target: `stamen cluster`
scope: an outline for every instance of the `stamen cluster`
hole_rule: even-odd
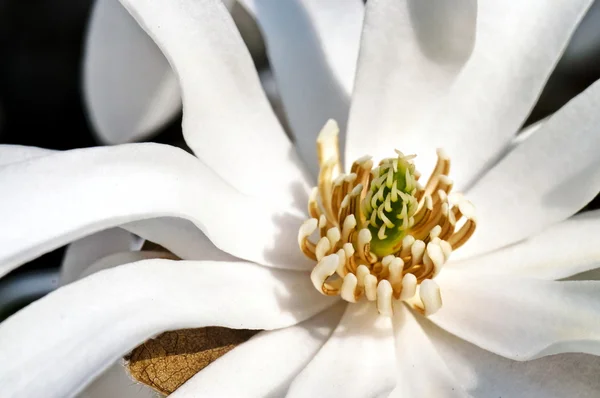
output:
[[[435,312],[443,305],[439,288],[433,279],[440,271],[452,252],[464,244],[474,232],[476,225],[473,206],[459,194],[450,194],[453,183],[449,176],[450,160],[441,149],[437,151],[438,159],[435,169],[424,187],[419,182],[420,176],[413,163],[414,156],[407,156],[396,150],[397,158],[383,159],[376,168],[369,156],[354,161],[348,174],[341,173],[337,125],[330,120],[322,130],[317,141],[320,169],[318,184],[313,190],[309,200],[308,209],[311,218],[301,226],[298,237],[300,247],[305,255],[318,262],[311,274],[311,279],[317,290],[326,295],[339,295],[348,302],[357,302],[363,297],[370,301],[375,301],[379,312],[386,315],[392,315],[394,300],[403,300],[427,316]],[[316,233],[320,236],[315,243],[310,237]]]

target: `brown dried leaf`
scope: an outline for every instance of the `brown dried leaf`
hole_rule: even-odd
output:
[[[166,332],[148,341],[137,347],[125,358],[132,377],[167,396],[198,372],[229,351],[247,340],[259,331],[253,330],[238,330],[219,327],[207,327],[194,329],[184,329]]]

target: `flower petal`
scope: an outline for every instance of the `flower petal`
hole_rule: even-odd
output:
[[[238,257],[257,262],[284,268],[309,269],[314,265],[303,256],[297,246],[297,231],[303,220],[292,210],[266,201],[259,201],[241,194],[219,179],[213,172],[192,156],[177,148],[155,144],[130,144],[114,147],[101,147],[68,151],[28,161],[2,167],[0,171],[0,185],[8,194],[0,196],[0,217],[2,224],[0,231],[0,272],[5,272],[48,251],[94,232],[134,221],[159,217],[178,217],[192,222],[208,236],[217,247]],[[165,240],[155,242],[170,250],[172,245],[178,247],[178,235],[161,234]],[[145,238],[143,229],[135,231]]]
[[[81,392],[77,396],[77,398],[157,398],[158,396],[156,391],[149,387],[133,380],[121,360],[119,360],[108,369]]]
[[[516,362],[481,349],[436,327],[430,322],[425,321],[420,323],[439,356],[448,366],[457,380],[474,397],[554,398],[573,397],[595,397],[600,395],[600,380],[597,376],[600,366],[600,357],[586,354],[564,354],[548,356],[534,360],[522,362]]]
[[[173,393],[171,398],[202,397],[252,397],[283,396],[293,379],[306,365],[318,351],[329,337],[339,321],[346,306],[344,303],[339,303],[318,315],[297,325],[283,329],[262,332],[209,365]]]
[[[302,272],[274,270],[248,263],[198,262],[159,260],[147,260],[106,270],[61,288],[32,304],[0,324],[0,341],[12,341],[0,346],[0,380],[3,386],[3,394],[10,396],[49,396],[60,397],[73,395],[126,352],[149,337],[166,330],[210,326],[257,329],[277,329],[297,324],[335,303],[335,299],[316,294],[307,274]]]
[[[244,4],[251,9],[261,28],[266,42],[270,65],[274,72],[287,117],[300,154],[314,175],[318,175],[318,165],[315,141],[319,132],[329,118],[339,121],[341,131],[345,132],[354,78],[362,25],[364,6],[362,0],[336,0],[324,2],[319,0],[268,1],[260,0],[243,0]],[[342,149],[345,139],[342,133],[340,142]]]
[[[391,392],[390,397],[466,397],[467,395],[455,378],[447,365],[439,354],[422,327],[404,304],[400,303],[394,307],[395,312],[393,320],[394,324],[398,372],[397,377],[397,383],[395,389]]]
[[[186,142],[198,157],[229,183],[244,193],[263,198],[274,198],[293,202],[294,196],[302,193],[305,201],[308,181],[301,168],[301,163],[292,145],[283,131],[268,102],[247,49],[228,11],[219,0],[121,0],[124,5],[161,48],[179,77],[184,104],[183,131]]]
[[[482,348],[508,358],[521,361],[561,352],[581,352],[600,355],[600,281],[551,281],[528,278],[495,275],[489,276],[448,270],[441,273],[436,280],[440,286],[443,300],[443,305],[440,311],[429,317],[432,321],[446,330]]]
[[[150,259],[157,259],[180,260],[168,252],[154,251],[131,251],[129,252],[114,253],[95,262],[83,270],[79,277],[81,279],[103,270],[113,268],[122,265]]]
[[[394,147],[412,153],[420,148],[419,144],[430,146],[435,157],[435,142],[431,142],[426,138],[431,134],[413,133],[416,124],[420,123],[432,109],[435,102],[447,91],[471,53],[474,44],[477,7],[475,0],[453,0],[433,5],[426,2],[387,0],[369,0],[366,9],[355,88],[352,100],[346,149],[346,164],[350,165],[352,161],[367,154],[379,159],[392,156]],[[419,165],[422,169],[421,153],[428,151],[419,151]]]
[[[433,131],[431,138],[438,147],[443,147],[453,159],[452,174],[457,177],[458,188],[466,186],[494,163],[498,156],[514,137],[528,116],[575,29],[593,1],[589,0],[579,0],[564,2],[549,7],[545,0],[506,3],[493,0],[478,1],[476,43],[471,57],[452,86],[451,90],[439,105],[437,114],[429,119],[426,126],[414,134],[422,134],[429,131]]]
[[[198,227],[193,223],[185,219],[170,217],[159,217],[161,218],[146,219],[125,224],[122,227],[152,242],[166,242],[166,247],[172,252],[182,259],[188,260],[234,261],[237,258],[229,254],[218,249]],[[172,238],[177,236],[177,240]]]
[[[67,248],[64,255],[61,267],[59,285],[64,285],[80,279],[83,270],[102,258],[115,253],[132,250],[140,239],[124,229],[118,228],[111,228],[82,238],[70,244]]]
[[[374,396],[393,387],[396,372],[395,357],[393,351],[393,330],[390,318],[379,315],[373,302],[364,302],[348,305],[346,310],[339,324],[329,339],[312,360],[293,382],[287,396],[291,398],[296,397],[322,396],[327,397],[367,397]]]
[[[478,182],[468,193],[469,199],[476,205],[478,221],[477,230],[467,245],[458,253],[462,256],[477,254],[511,244],[539,232],[550,225],[570,217],[594,198],[600,189],[600,162],[598,155],[600,148],[600,135],[597,128],[600,123],[600,82],[597,82],[567,104],[505,157]]]
[[[13,145],[0,145],[0,167],[6,165],[40,157],[54,153],[55,151],[47,149],[29,146]]]
[[[513,275],[543,279],[559,279],[600,267],[600,214],[600,210],[583,213],[549,227],[541,233],[526,240],[481,256],[474,257],[451,265],[452,269],[467,273]]]
[[[442,45],[446,42],[468,43],[464,32],[471,33],[475,15],[470,6],[467,13],[461,9],[476,2],[464,0],[447,6],[458,15],[468,15],[465,31],[440,30],[441,37],[426,43],[432,51],[418,56],[433,58],[449,53],[462,63],[424,62],[413,63],[412,58],[406,58],[411,72],[404,80],[412,79],[416,85],[395,85],[389,75],[375,70],[367,75],[381,75],[381,91],[373,90],[363,94],[359,80],[356,87],[356,96],[369,104],[365,109],[357,103],[361,125],[354,125],[354,108],[351,112],[350,135],[359,135],[372,131],[384,135],[366,148],[368,153],[380,156],[380,152],[371,150],[402,144],[402,151],[419,154],[418,165],[426,173],[435,161],[435,147],[443,147],[453,160],[452,174],[459,188],[466,186],[492,164],[512,139],[528,115],[573,32],[592,1],[588,0],[567,1],[549,8],[546,0],[504,3],[492,0],[478,1],[476,15],[476,39],[471,53],[462,50],[458,55],[469,55],[468,61],[444,49],[457,47]],[[398,71],[401,63],[391,58],[384,70]],[[443,19],[442,27],[454,27]],[[416,1],[411,3],[412,9],[418,9]],[[431,37],[431,27],[426,30]],[[374,140],[370,136],[363,141]]]
[[[83,93],[90,121],[98,137],[103,143],[116,144],[143,139],[153,133],[175,117],[181,109],[181,96],[178,81],[172,69],[160,50],[117,0],[97,0],[93,9],[85,43],[85,51],[83,65]]]

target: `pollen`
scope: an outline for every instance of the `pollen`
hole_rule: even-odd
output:
[[[340,161],[337,124],[331,119],[322,129],[317,140],[318,159],[320,167],[318,186],[313,189],[308,204],[309,219],[301,225],[298,236],[299,246],[305,255],[317,263],[311,273],[311,280],[318,291],[325,295],[340,296],[343,300],[353,303],[363,300],[373,301],[381,315],[392,315],[395,301],[404,302],[427,317],[442,308],[442,297],[439,286],[434,280],[448,260],[452,252],[465,244],[476,229],[475,207],[459,193],[451,193],[453,182],[449,177],[450,159],[442,149],[437,151],[437,164],[424,186],[419,183],[420,175],[414,165],[415,155],[405,155],[396,149],[394,157],[382,159],[376,167],[371,157],[365,156],[354,161],[348,173],[343,173]]]

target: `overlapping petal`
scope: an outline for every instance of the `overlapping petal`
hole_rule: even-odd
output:
[[[333,298],[314,294],[314,288],[306,274],[301,272],[270,269],[249,263],[197,262],[158,260],[147,260],[102,271],[66,286],[37,301],[0,324],[0,340],[12,343],[0,345],[0,380],[3,386],[3,394],[10,396],[48,396],[48,392],[57,397],[73,395],[121,356],[146,339],[163,331],[189,327],[218,326],[254,329],[275,329],[294,325],[313,316],[336,302]]]
[[[79,277],[84,278],[97,272],[122,265],[150,259],[158,259],[179,260],[170,253],[162,251],[131,251],[127,252],[114,253],[98,260],[83,270]]]
[[[395,311],[393,320],[396,346],[397,364],[398,368],[396,386],[389,396],[398,398],[405,397],[467,397],[468,395],[452,374],[452,364],[444,362],[426,332],[415,318],[414,314],[409,311],[404,304],[400,303],[394,307]]]
[[[274,72],[286,115],[295,139],[295,143],[301,156],[314,175],[318,175],[318,166],[315,145],[317,135],[327,120],[332,118],[338,121],[343,133],[345,130],[353,84],[363,18],[364,6],[362,0],[337,0],[324,2],[319,0],[300,0],[282,1],[244,0],[241,2],[251,9],[263,33],[266,43],[270,65]],[[345,134],[341,134],[341,144],[343,148]]]
[[[471,57],[438,106],[435,114],[431,116],[421,130],[415,131],[417,135],[431,132],[430,139],[449,153],[453,160],[453,174],[457,179],[457,188],[462,188],[478,177],[484,170],[492,165],[523,124],[537,100],[547,79],[553,70],[574,31],[593,0],[580,0],[556,3],[549,7],[545,0],[503,3],[492,0],[478,1],[476,41]]]
[[[324,396],[329,397],[361,397],[376,396],[393,388],[395,383],[396,369],[392,323],[390,318],[379,315],[373,302],[362,302],[348,306],[339,324],[329,339],[312,360],[293,382],[288,393],[288,397]]]
[[[139,235],[152,242],[166,242],[168,249],[184,260],[232,261],[237,258],[217,248],[199,228],[192,222],[182,218],[168,217],[161,217],[131,222],[123,225],[125,229]],[[177,240],[172,238],[177,236]]]
[[[371,0],[367,3],[355,86],[350,114],[346,151],[346,164],[350,165],[352,161],[367,154],[379,159],[392,156],[394,147],[411,154],[418,150],[420,168],[425,168],[423,156],[428,151],[420,151],[421,147],[432,151],[431,156],[436,156],[430,138],[432,132],[416,132],[416,125],[423,122],[439,99],[446,93],[469,57],[474,46],[477,11],[476,1],[470,0],[458,0],[436,3],[406,0]]]
[[[119,228],[111,228],[82,238],[70,244],[66,250],[62,262],[60,272],[60,285],[64,285],[72,282],[80,278],[83,271],[97,261],[109,255],[135,249],[140,239],[136,237],[126,230]]]
[[[306,200],[308,181],[294,148],[284,133],[269,104],[247,49],[228,11],[219,0],[122,0],[123,4],[160,47],[176,72],[182,89],[184,111],[183,130],[186,142],[197,156],[224,179],[242,192],[261,198],[284,199],[286,204],[293,203],[299,198]]]
[[[600,190],[600,159],[598,155],[600,148],[600,115],[598,111],[600,104],[600,82],[597,82],[571,101],[549,119],[536,131],[516,147],[480,180],[468,193],[469,198],[477,207],[478,228],[469,243],[456,254],[462,257],[481,253],[514,243],[541,231],[548,226],[570,217],[593,199]]]
[[[456,379],[472,397],[497,397],[532,398],[595,397],[600,394],[600,380],[597,376],[597,371],[600,365],[600,357],[587,354],[560,354],[523,362],[516,362],[491,353],[456,337],[435,326],[430,322],[424,321],[421,325],[436,351],[440,360],[446,364]]]
[[[453,159],[453,172],[458,188],[463,187],[496,161],[497,157],[510,142],[535,103],[542,88],[578,23],[591,3],[587,0],[565,2],[549,7],[545,0],[506,3],[489,0],[476,2],[464,0],[433,6],[417,1],[396,2],[388,1],[372,2],[385,5],[380,13],[389,17],[386,25],[370,23],[368,11],[350,120],[348,160],[366,153],[377,156],[389,156],[390,148],[401,146],[401,151],[419,154],[418,167],[427,173],[435,161],[435,146],[444,148]],[[414,33],[410,35],[399,34],[400,26],[414,26]]]
[[[83,66],[83,92],[89,118],[95,133],[103,143],[112,144],[125,143],[144,138],[153,133],[176,116],[181,110],[181,95],[177,78],[162,52],[117,0],[96,0],[91,15],[86,39]]]
[[[268,397],[283,396],[295,376],[304,368],[326,341],[339,322],[346,304],[339,303],[318,315],[297,325],[283,329],[262,332],[247,342],[239,346],[208,366],[178,389],[171,396],[175,398],[192,398],[201,396],[212,397]]]
[[[545,279],[559,279],[600,267],[600,213],[599,209],[578,215],[550,227],[541,233],[526,240],[481,256],[467,259],[450,265],[455,270],[467,273],[484,274],[515,275]]]
[[[569,352],[582,352],[596,355],[600,354],[600,281],[552,281],[513,276],[485,275],[448,270],[441,273],[436,280],[440,284],[443,302],[443,306],[440,311],[430,317],[432,321],[446,330],[484,349],[511,359],[522,361],[556,353]]]
[[[115,147],[103,147],[68,151],[6,166],[0,169],[0,184],[10,195],[0,195],[0,214],[3,224],[0,234],[0,264],[3,273],[48,251],[94,232],[135,221],[160,217],[174,217],[188,220],[205,233],[217,247],[241,258],[285,268],[306,269],[312,265],[297,248],[297,228],[303,221],[293,210],[242,195],[224,182],[194,157],[177,148],[155,144],[131,144]],[[164,241],[155,241],[177,255],[179,236],[175,234],[159,234]],[[135,232],[146,238],[142,227]]]

